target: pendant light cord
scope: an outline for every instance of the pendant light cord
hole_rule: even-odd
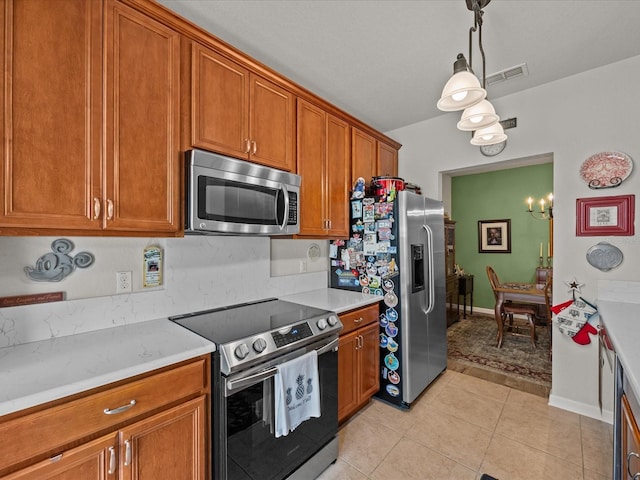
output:
[[[485,54],[482,42],[482,24],[483,22],[482,17],[484,12],[482,11],[478,0],[473,0],[474,26],[469,29],[469,67],[473,72],[472,63],[472,37],[474,32],[478,31],[479,37],[479,47],[482,59],[482,87],[486,90],[486,77]]]

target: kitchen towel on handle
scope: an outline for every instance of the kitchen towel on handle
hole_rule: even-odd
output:
[[[286,435],[306,420],[313,417],[321,416],[317,352],[313,350],[305,355],[284,363],[278,367],[278,372],[274,378],[275,438]]]

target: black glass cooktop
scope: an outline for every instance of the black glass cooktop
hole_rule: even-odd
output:
[[[330,315],[331,312],[316,308],[276,299],[267,299],[262,301],[232,306],[171,317],[169,319],[177,323],[199,335],[217,344],[221,345],[258,334],[293,325],[315,318]]]

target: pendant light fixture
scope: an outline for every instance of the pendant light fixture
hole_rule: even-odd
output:
[[[482,41],[483,8],[492,0],[465,0],[468,9],[474,12],[474,26],[469,29],[469,63],[460,52],[454,65],[454,74],[445,85],[441,97],[437,103],[437,107],[443,111],[453,111],[464,110],[458,123],[457,128],[464,131],[474,131],[471,143],[475,145],[490,145],[505,141],[507,137],[492,104],[486,98],[486,79],[485,56]],[[473,72],[472,65],[472,36],[478,30],[478,41],[483,63],[482,86]]]

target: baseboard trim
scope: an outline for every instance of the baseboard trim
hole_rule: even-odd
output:
[[[601,411],[599,407],[557,396],[552,393],[549,396],[549,405],[569,411],[611,424],[613,424],[613,412],[609,410],[603,410]]]

